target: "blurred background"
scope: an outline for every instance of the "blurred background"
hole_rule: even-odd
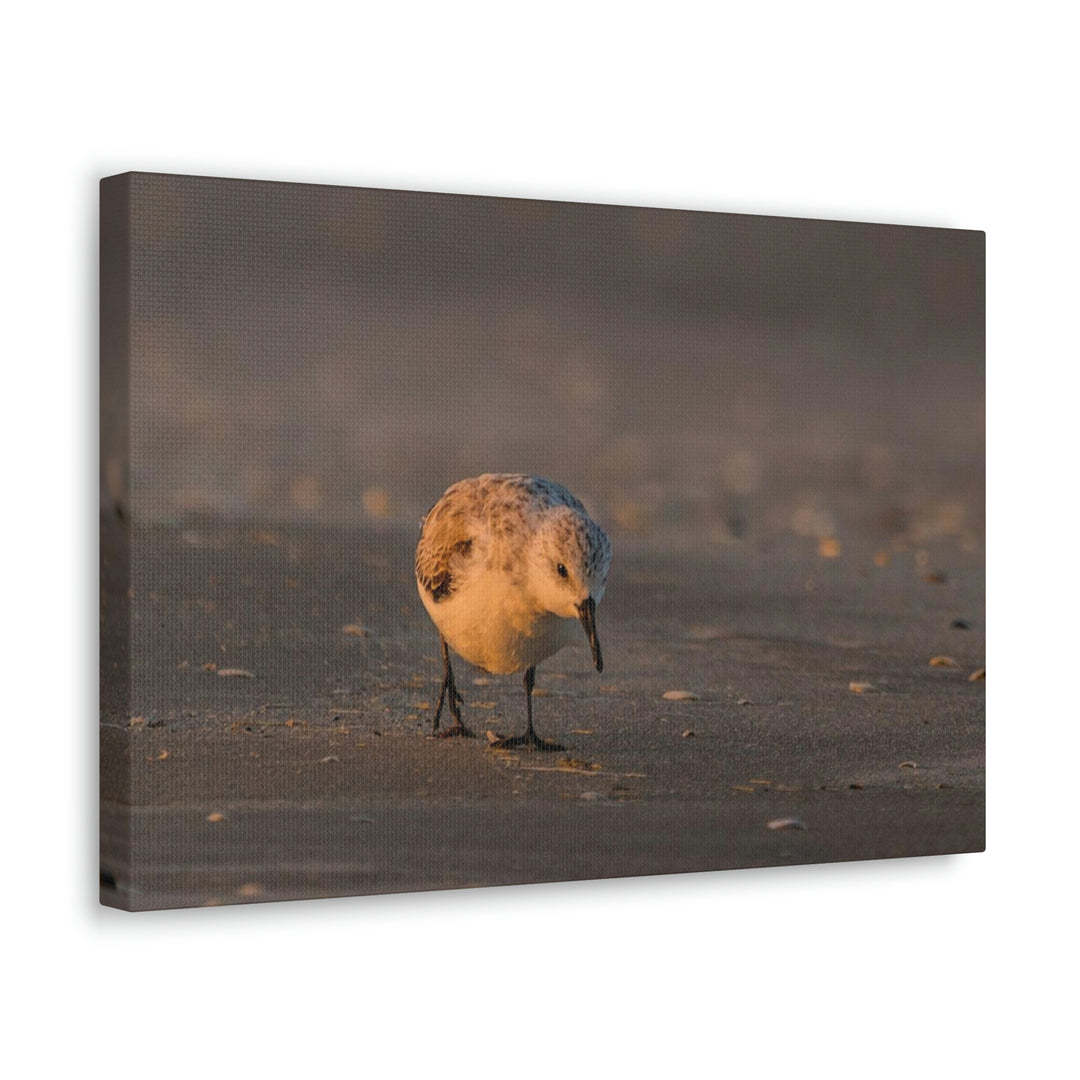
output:
[[[132,177],[131,511],[137,524],[176,523],[199,519],[278,523],[417,522],[448,484],[485,471],[532,472],[560,481],[580,496],[611,533],[728,542],[790,530],[814,540],[826,555],[848,529],[885,541],[951,536],[967,547],[982,544],[984,485],[984,234],[967,231],[142,174]]]

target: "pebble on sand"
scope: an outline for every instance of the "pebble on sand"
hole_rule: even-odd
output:
[[[768,821],[766,824],[768,829],[775,830],[807,830],[807,825],[797,818],[781,818]]]
[[[698,700],[697,695],[689,691],[683,690],[668,690],[663,693],[662,698],[669,701],[694,701]]]
[[[862,694],[875,692],[877,688],[873,684],[866,682],[853,681],[849,683],[849,691],[853,693]]]

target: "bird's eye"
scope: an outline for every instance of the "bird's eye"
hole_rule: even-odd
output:
[[[568,578],[568,573],[567,569],[564,564],[560,563],[557,566],[557,570],[559,574],[562,578]]]

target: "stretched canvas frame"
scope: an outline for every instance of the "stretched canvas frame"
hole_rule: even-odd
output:
[[[101,900],[131,910],[976,851],[984,847],[984,238],[970,231],[131,173],[101,181]],[[451,482],[489,472],[541,475],[568,487],[610,535],[613,551],[607,594],[597,613],[606,664],[598,675],[585,649],[564,651],[538,668],[537,723],[566,747],[552,754],[500,749],[489,741],[523,720],[520,680],[460,666],[459,683],[476,740],[429,738],[442,669],[438,638],[418,595],[412,564],[421,519]]]

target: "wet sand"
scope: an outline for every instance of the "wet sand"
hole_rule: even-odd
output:
[[[417,597],[410,572],[415,529],[281,529],[203,525],[138,531],[131,561],[133,655],[129,689],[102,688],[102,901],[115,907],[146,909],[977,851],[984,849],[984,682],[968,679],[985,661],[984,559],[949,537],[874,560],[883,545],[869,537],[842,537],[837,557],[826,557],[806,538],[788,536],[709,545],[617,538],[609,591],[598,612],[606,670],[593,672],[586,647],[566,651],[539,668],[535,716],[538,733],[567,747],[551,754],[489,749],[485,733],[515,734],[524,728],[524,693],[516,676],[489,677],[459,660],[456,669],[475,740],[428,738],[441,669],[436,635]],[[672,689],[693,695],[689,700],[665,700]],[[106,654],[116,625],[106,619]],[[115,613],[123,583],[109,599]],[[956,666],[930,665],[940,655]]]

